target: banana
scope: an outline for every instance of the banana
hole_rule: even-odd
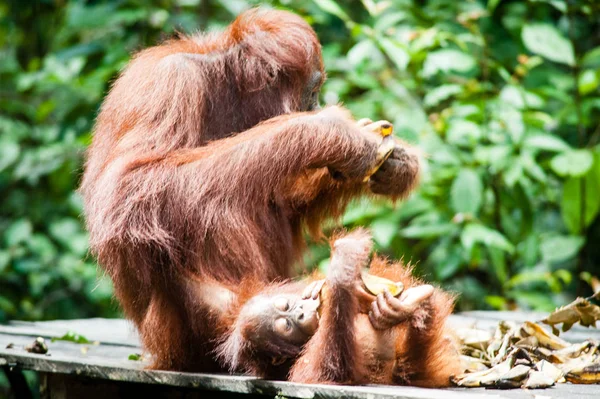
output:
[[[595,363],[589,365],[573,369],[568,372],[565,377],[568,382],[579,384],[593,384],[600,383],[600,363]]]
[[[364,271],[361,276],[364,285],[367,291],[373,295],[377,295],[382,292],[386,289],[390,292],[392,296],[396,297],[402,293],[404,289],[403,283],[399,282],[394,282],[390,280],[380,277],[372,275]]]

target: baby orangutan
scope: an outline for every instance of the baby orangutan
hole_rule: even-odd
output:
[[[240,309],[236,323],[219,348],[219,357],[234,371],[248,372],[266,378],[284,379],[295,382],[348,384],[371,383],[433,387],[449,386],[449,376],[462,372],[458,350],[445,325],[453,306],[453,296],[429,285],[424,284],[412,277],[410,269],[399,263],[390,263],[375,257],[370,264],[369,274],[404,283],[404,291],[396,298],[386,291],[375,296],[367,292],[361,278],[362,269],[368,265],[371,246],[370,236],[364,230],[358,230],[334,241],[331,260],[326,279],[313,278],[306,282],[295,282],[267,287],[254,287],[258,294],[238,298],[245,305],[231,307]]]

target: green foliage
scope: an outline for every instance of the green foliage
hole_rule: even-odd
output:
[[[394,123],[396,136],[422,147],[424,170],[421,188],[402,205],[361,202],[354,205],[343,218],[345,226],[370,225],[380,252],[417,263],[417,271],[461,293],[461,308],[550,308],[574,295],[580,271],[599,274],[600,254],[593,247],[600,237],[600,125],[600,76],[599,3],[593,0],[467,1],[442,0],[414,1],[285,0],[271,3],[301,14],[314,26],[321,40],[329,77],[322,94],[323,103],[343,102],[358,118],[387,119]],[[75,190],[81,173],[82,154],[88,144],[95,115],[112,79],[126,64],[132,52],[175,33],[224,27],[238,12],[258,1],[145,0],[91,1],[13,0],[0,4],[0,320],[8,318],[35,319],[115,315],[109,280],[97,274],[94,260],[87,255],[88,239],[81,218],[81,201]],[[308,262],[326,267],[327,250],[322,246],[312,246]]]
[[[598,27],[598,3],[589,1],[553,1],[497,2],[440,0],[424,2],[399,1],[387,3],[363,1],[364,10],[353,9],[351,20],[322,7],[343,20],[351,38],[326,47],[326,65],[331,66],[324,97],[327,102],[343,101],[357,116],[392,120],[398,136],[419,145],[425,151],[425,172],[420,190],[405,203],[396,208],[382,207],[354,215],[345,225],[371,224],[379,251],[419,263],[419,271],[462,293],[460,307],[527,308],[546,309],[562,302],[575,291],[580,271],[593,269],[599,259],[586,255],[599,234],[592,232],[600,210],[599,139],[600,94],[599,90],[600,43],[593,33]]]

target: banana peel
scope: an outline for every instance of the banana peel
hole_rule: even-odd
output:
[[[377,151],[375,163],[371,169],[367,173],[363,181],[365,182],[369,180],[372,175],[375,174],[392,153],[395,147],[395,142],[391,134],[391,126],[389,129],[390,133],[384,136],[379,146]],[[383,135],[384,127],[381,130]]]
[[[562,370],[555,366],[551,363],[545,360],[541,360],[534,366],[538,371],[543,373],[549,377],[553,379],[554,382],[564,382],[564,374]]]
[[[457,329],[456,334],[462,345],[462,362],[464,373],[451,379],[454,385],[462,387],[487,387],[501,389],[523,388],[528,389],[538,389],[550,387],[558,383],[600,384],[600,343],[594,340],[588,340],[577,343],[570,343],[547,331],[539,324],[527,321],[519,325],[514,323],[500,322],[494,334],[483,334],[475,329]],[[577,323],[593,324],[595,317],[581,319]],[[564,321],[564,318],[548,318],[553,322]],[[588,316],[595,312],[589,311]]]
[[[600,306],[593,304],[587,299],[580,297],[571,303],[554,311],[546,318],[541,321],[544,323],[551,326],[554,334],[558,335],[559,331],[556,325],[562,323],[562,331],[565,332],[569,330],[574,324],[578,323],[583,326],[588,327],[595,327],[596,321],[600,320]]]
[[[451,381],[456,385],[460,387],[473,387],[492,386],[506,374],[510,371],[513,365],[512,359],[508,359],[502,363],[497,365],[490,369],[472,373],[463,374],[452,378]]]
[[[571,345],[557,336],[549,333],[544,330],[538,324],[531,322],[527,321],[521,326],[521,331],[525,337],[532,336],[536,338],[541,346],[543,346],[553,350],[558,350],[566,348]]]
[[[547,388],[556,384],[552,377],[549,376],[543,372],[539,371],[531,371],[528,376],[527,380],[523,383],[522,388],[529,389],[538,389]]]
[[[600,383],[600,362],[595,363],[575,368],[570,370],[565,376],[566,380],[572,383],[579,384],[595,384]]]
[[[463,368],[467,373],[471,373],[484,371],[490,369],[483,360],[469,356],[461,355],[461,363]]]

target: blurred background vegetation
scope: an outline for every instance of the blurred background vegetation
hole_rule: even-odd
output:
[[[322,104],[344,103],[358,118],[387,119],[394,123],[396,135],[421,147],[428,158],[419,191],[400,206],[362,201],[350,208],[343,220],[345,226],[370,225],[380,252],[418,264],[417,272],[461,294],[459,308],[513,309],[517,308],[547,310],[589,290],[588,282],[600,273],[600,3],[596,0],[463,1],[451,0],[287,0],[268,2],[245,0],[3,0],[0,5],[0,319],[47,319],[118,315],[118,308],[111,298],[111,283],[96,271],[81,218],[81,199],[75,191],[81,175],[82,159],[100,103],[110,84],[135,51],[180,32],[222,28],[243,10],[259,3],[295,11],[312,24],[321,39],[329,78],[322,93]],[[316,244],[307,255],[308,263],[326,266],[327,248]]]

